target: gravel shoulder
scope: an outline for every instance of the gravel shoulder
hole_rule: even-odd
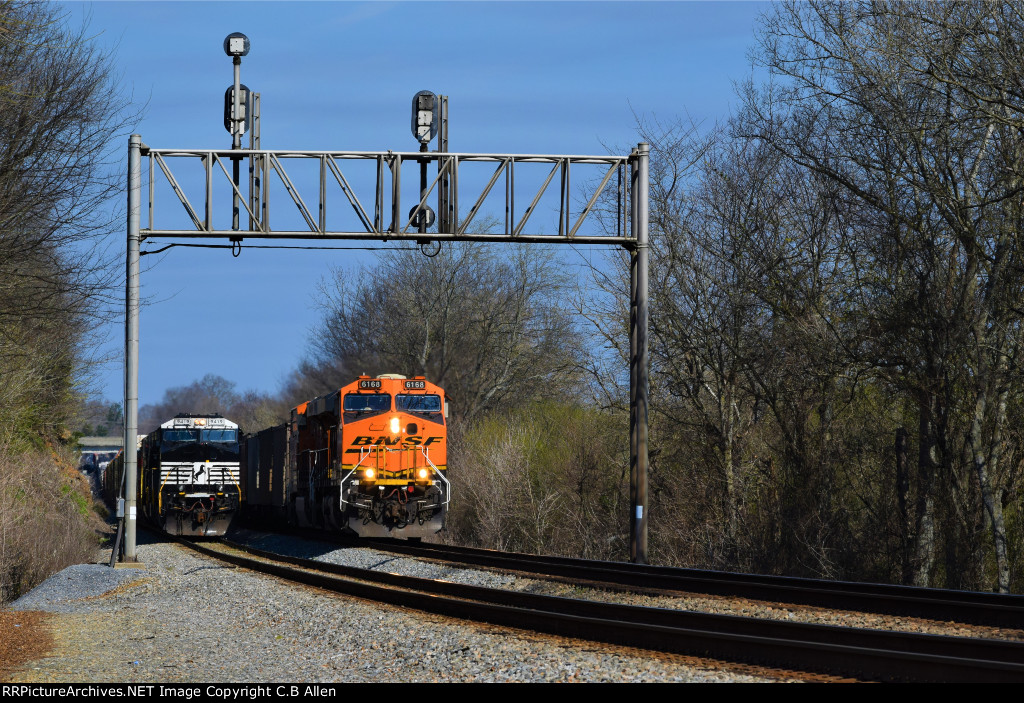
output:
[[[376,569],[404,575],[445,580],[568,598],[593,600],[641,606],[827,625],[952,636],[1024,641],[1024,630],[908,617],[846,611],[810,606],[774,603],[743,598],[697,594],[682,594],[678,596],[645,595],[637,593],[586,588],[560,581],[510,575],[499,571],[461,568],[442,563],[402,556],[367,548],[338,549],[333,543],[296,539],[274,534],[240,529],[229,538],[233,541],[268,551],[366,569]]]
[[[112,569],[100,564],[70,566],[0,613],[0,627],[5,634],[15,627],[7,621],[15,617],[33,618],[30,658],[0,676],[17,683],[112,682],[141,683],[210,682],[513,682],[585,681],[592,682],[698,682],[771,680],[744,673],[744,667],[577,641],[446,618],[328,593],[217,563],[171,543],[151,542],[141,536],[137,554],[146,569]],[[341,549],[313,543],[307,546],[318,558],[433,578],[462,579],[489,586],[507,585],[508,576],[401,559],[369,549]],[[271,550],[270,537],[253,536],[254,545]]]

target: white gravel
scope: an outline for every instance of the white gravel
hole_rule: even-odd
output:
[[[1024,641],[1024,630],[975,625],[910,617],[893,616],[751,600],[744,598],[695,594],[680,594],[676,596],[657,596],[582,588],[572,583],[515,576],[494,572],[436,564],[370,549],[355,548],[341,549],[331,543],[301,540],[265,533],[243,530],[230,539],[269,551],[320,560],[361,568],[381,570],[407,575],[570,598],[597,600],[632,605],[817,624],[967,637],[975,637]]]
[[[628,682],[655,681],[700,682],[765,680],[733,671],[693,665],[691,660],[471,623],[331,594],[220,564],[172,544],[147,543],[141,537],[137,555],[146,569],[112,569],[98,565],[82,565],[63,571],[14,604],[16,608],[45,610],[57,614],[50,620],[55,639],[54,655],[31,663],[13,677],[13,682],[306,682],[311,683],[401,681],[488,682],[605,681]],[[440,566],[365,549],[341,549],[329,544],[306,543],[302,548],[322,560],[433,578],[457,579],[481,585],[506,585],[512,577],[485,572]],[[250,535],[253,546],[272,550],[274,538]]]
[[[502,573],[457,567],[424,561],[370,548],[352,547],[339,548],[338,544],[296,538],[247,530],[237,530],[228,537],[233,542],[276,553],[357,568],[428,579],[436,579],[466,584],[495,588],[509,588],[516,582],[516,577]]]

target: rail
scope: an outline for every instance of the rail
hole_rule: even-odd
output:
[[[364,539],[360,543],[371,542],[376,549],[417,557],[450,560],[462,564],[528,572],[572,580],[599,583],[602,587],[657,592],[687,592],[847,610],[1024,629],[1024,595],[1013,595],[806,578],[729,572],[505,552],[495,550],[425,543],[413,544],[394,540]]]
[[[862,629],[671,610],[564,598],[407,576],[285,556],[234,544],[228,546],[243,553],[231,553],[194,543],[184,543],[195,551],[239,566],[337,592],[454,617],[587,640],[646,649],[850,675],[868,679],[971,682],[1024,681],[1024,643]]]

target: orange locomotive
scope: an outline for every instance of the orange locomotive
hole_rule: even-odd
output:
[[[447,407],[443,390],[422,377],[407,378],[394,373],[375,377],[363,376],[336,392],[308,401],[293,409],[289,424],[264,430],[246,441],[246,461],[248,472],[247,503],[255,514],[284,514],[293,524],[351,531],[359,535],[419,538],[442,530],[450,498],[450,486],[447,479]]]

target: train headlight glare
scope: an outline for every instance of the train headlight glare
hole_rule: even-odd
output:
[[[426,479],[428,476],[428,470],[424,468],[420,468],[418,472],[418,477],[421,479]]]
[[[365,474],[366,479],[370,480],[374,479],[375,475],[375,471],[371,468],[366,468],[364,476]]]
[[[391,426],[391,434],[398,434],[400,430],[400,421],[398,417],[393,417],[390,424]]]

